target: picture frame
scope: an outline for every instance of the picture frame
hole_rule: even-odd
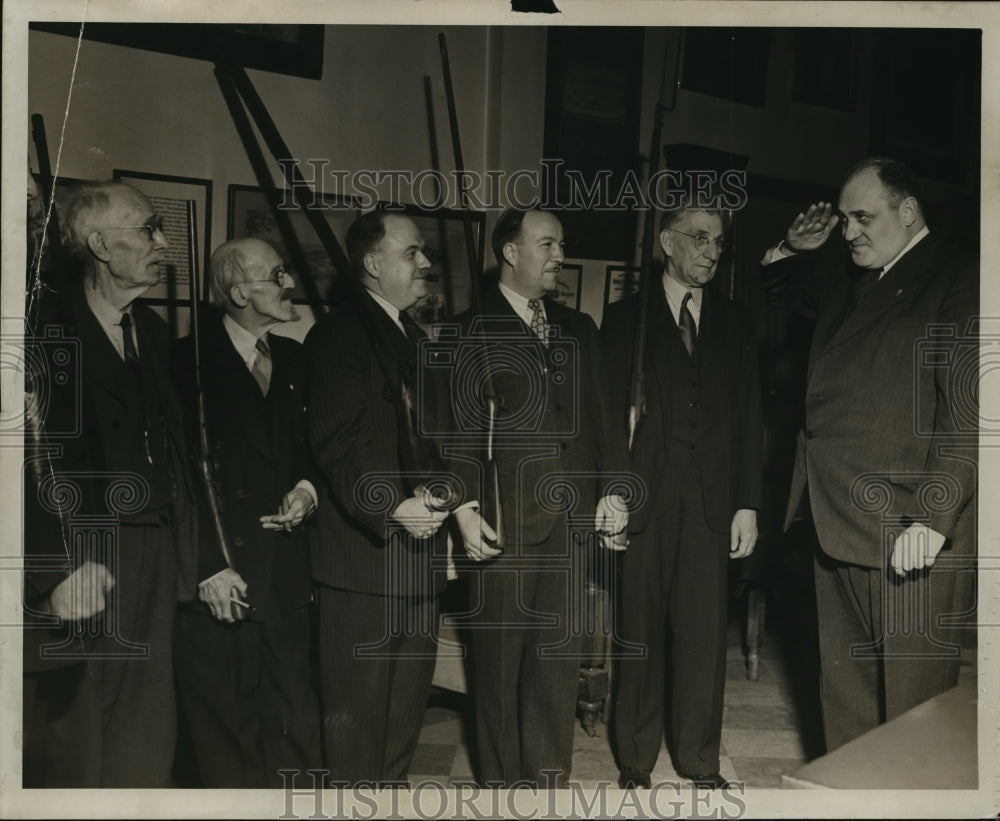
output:
[[[266,194],[261,187],[230,183],[227,194],[227,240],[245,237],[255,237],[269,242],[287,264],[292,262]],[[292,271],[296,281],[291,300],[298,304],[310,304],[316,300],[309,298],[304,277],[310,277],[321,304],[332,304],[334,283],[339,274],[309,223],[300,206],[281,209],[289,215],[293,231],[306,257],[306,271]],[[313,193],[313,202],[319,204],[338,241],[343,247],[347,229],[360,213],[358,198],[342,195]],[[284,189],[282,203],[295,204],[291,190]]]
[[[165,255],[168,273],[163,282],[146,292],[142,297],[147,303],[164,305],[190,302],[191,274],[204,285],[211,252],[211,224],[212,180],[121,169],[114,169],[112,174],[114,180],[134,187],[146,196],[164,222],[164,229],[169,245]]]
[[[555,303],[579,310],[581,302],[582,264],[570,263],[562,265],[557,281],[557,288],[548,294]]]
[[[627,296],[637,292],[639,287],[640,277],[640,270],[638,266],[608,265],[606,269],[606,274],[604,294],[604,307],[619,301]]]
[[[424,253],[432,264],[427,279],[428,294],[408,311],[418,324],[428,327],[471,306],[469,256],[465,243],[464,212],[458,209],[440,208],[430,209],[411,204],[380,202],[378,206],[386,210],[402,214],[413,220],[425,240]],[[485,256],[485,212],[470,210],[477,270],[483,273]]]

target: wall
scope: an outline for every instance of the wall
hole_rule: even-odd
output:
[[[442,172],[449,173],[454,165],[437,36],[442,29],[447,35],[465,167],[483,173],[489,167],[536,167],[541,153],[545,70],[545,29],[539,28],[327,26],[323,76],[317,81],[252,70],[247,72],[290,149],[300,158],[327,158],[331,169],[431,169],[431,148],[423,76],[431,77],[436,139]],[[211,239],[213,246],[225,239],[228,184],[257,184],[224,102],[211,63],[84,40],[80,56],[62,146],[59,174],[79,178],[111,178],[114,168],[210,179],[213,183]],[[29,112],[44,115],[51,159],[55,166],[76,44],[73,38],[33,31],[29,35]],[[290,334],[304,336],[308,320]],[[401,200],[410,200],[409,191],[403,188]],[[388,197],[388,185],[379,192]]]

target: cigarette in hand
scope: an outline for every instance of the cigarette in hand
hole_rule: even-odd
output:
[[[241,607],[248,609],[250,608],[250,605],[243,601],[239,599],[234,597],[230,597],[229,601]]]

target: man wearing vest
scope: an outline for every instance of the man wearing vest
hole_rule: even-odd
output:
[[[648,788],[667,726],[669,746],[677,772],[705,789],[727,786],[719,771],[726,647],[728,561],[750,555],[757,538],[756,512],[761,504],[763,436],[755,333],[748,311],[715,288],[706,287],[713,278],[726,241],[720,212],[683,208],[664,214],[659,240],[664,254],[663,275],[651,283],[644,364],[646,412],[635,434],[632,467],[646,483],[647,501],[629,520],[630,545],[623,559],[621,591],[621,639],[646,651],[643,659],[626,654],[621,661],[614,721],[621,787]],[[608,381],[615,418],[625,423],[628,388],[623,376],[631,373],[638,303],[638,294],[608,307],[601,327],[612,369]],[[672,703],[665,704],[668,676],[671,683]]]
[[[597,532],[608,538],[624,530],[627,514],[618,483],[626,466],[624,440],[606,416],[601,381],[603,371],[596,326],[589,316],[551,299],[564,258],[562,225],[556,216],[545,211],[508,209],[500,217],[492,234],[492,247],[500,268],[499,284],[484,294],[480,315],[470,311],[456,318],[462,332],[453,372],[470,383],[452,382],[458,433],[455,446],[486,464],[482,426],[462,424],[487,366],[500,404],[494,439],[505,546],[501,556],[470,570],[469,636],[471,645],[472,691],[478,749],[478,781],[486,787],[564,787],[571,771],[582,627],[578,605],[583,589],[588,546]],[[485,536],[494,539],[498,520],[490,494],[481,486],[478,498],[484,503]],[[459,513],[458,520],[466,546],[480,543],[479,521],[470,529]]]

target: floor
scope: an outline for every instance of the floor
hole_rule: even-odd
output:
[[[751,787],[779,788],[781,773],[793,771],[822,752],[813,662],[802,640],[802,625],[793,619],[783,618],[779,610],[773,615],[765,631],[757,682],[747,680],[740,621],[731,620],[728,636],[727,675],[722,742],[721,774]],[[431,780],[445,786],[457,782],[472,782],[473,772],[466,741],[464,718],[466,696],[437,689],[428,704],[419,746],[409,772],[412,785]],[[586,789],[602,781],[616,784],[618,773],[609,744],[606,724],[597,724],[597,737],[589,737],[578,723],[575,739],[572,779]],[[675,774],[665,748],[653,772],[653,780],[686,783]]]

